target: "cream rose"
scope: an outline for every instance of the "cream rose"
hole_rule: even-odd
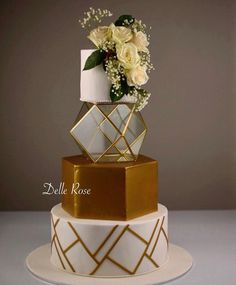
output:
[[[144,66],[136,66],[138,67],[128,70],[126,73],[127,78],[127,82],[129,86],[140,86],[146,84],[149,78],[146,72],[146,67]]]
[[[140,59],[137,48],[133,43],[124,43],[126,44],[118,45],[116,47],[117,57],[121,64],[125,69],[131,69],[136,67],[139,63]]]
[[[146,52],[148,51],[147,47],[149,44],[149,42],[148,42],[146,34],[145,34],[141,31],[137,31],[139,32],[134,33],[133,37],[130,42],[134,43],[136,46],[139,52],[140,51]]]
[[[88,37],[97,47],[101,47],[103,44],[105,42],[110,39],[111,33],[111,31],[109,27],[105,26],[100,26],[100,27],[93,29],[90,33]]]
[[[132,39],[133,35],[132,36],[132,31],[128,28],[120,26],[116,26],[113,24],[111,24],[110,27],[112,35],[112,38],[114,42],[119,44],[128,42],[129,41]]]

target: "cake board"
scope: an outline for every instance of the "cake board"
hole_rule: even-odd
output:
[[[31,274],[37,279],[47,284],[74,285],[80,284],[81,285],[109,285],[107,284],[120,285],[126,284],[131,285],[151,285],[162,284],[180,277],[186,273],[191,269],[193,262],[191,255],[184,249],[176,245],[172,244],[169,245],[169,258],[167,263],[156,270],[150,273],[128,277],[111,278],[82,276],[62,271],[55,268],[50,261],[50,244],[46,244],[36,249],[29,254],[26,259],[26,265]]]

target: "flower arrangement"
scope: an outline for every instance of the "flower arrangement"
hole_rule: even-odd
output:
[[[96,46],[96,50],[89,56],[85,63],[84,70],[88,70],[98,65],[102,64],[108,78],[111,82],[110,97],[113,102],[120,100],[124,96],[130,96],[136,101],[136,110],[140,111],[147,103],[151,94],[141,87],[149,80],[148,74],[153,68],[150,59],[150,53],[148,48],[150,36],[146,31],[147,26],[140,21],[129,15],[122,15],[113,23],[108,26],[97,26],[95,25],[100,24],[104,17],[109,17],[113,15],[110,11],[90,8],[82,20],[79,21],[83,29],[87,29],[89,33],[88,38]]]

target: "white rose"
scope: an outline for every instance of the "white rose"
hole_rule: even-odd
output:
[[[93,29],[90,33],[88,37],[97,47],[101,47],[104,43],[105,42],[110,39],[111,33],[111,31],[109,27],[105,26],[100,26],[100,27]]]
[[[136,66],[138,67],[128,70],[126,73],[127,78],[127,82],[129,86],[140,86],[146,84],[149,78],[146,72],[146,67],[144,66]]]
[[[138,51],[148,52],[146,51],[148,51],[147,47],[149,44],[149,42],[148,42],[146,34],[145,34],[141,31],[137,31],[139,32],[134,33],[133,37],[130,42],[134,43],[138,49]]]
[[[131,40],[133,36],[132,33],[132,31],[128,28],[120,26],[116,26],[113,24],[111,24],[110,27],[112,34],[112,38],[114,42],[119,44],[124,43],[125,43]]]
[[[121,64],[125,69],[131,69],[136,67],[139,63],[140,59],[137,48],[133,43],[124,43],[126,44],[118,45],[116,47],[117,57]]]

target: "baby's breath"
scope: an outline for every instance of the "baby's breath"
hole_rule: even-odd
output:
[[[150,73],[152,69],[153,70],[155,69],[152,63],[151,64],[150,52],[148,51],[146,52],[139,52],[140,58],[140,64],[141,66],[145,66],[147,68],[147,72]]]
[[[147,27],[144,23],[143,24],[141,20],[135,20],[131,26],[131,28],[134,32],[143,31],[141,32],[146,33],[146,27]]]
[[[140,111],[148,104],[148,100],[152,94],[147,91],[142,89],[141,89],[134,88],[129,95],[133,99],[135,99],[136,104],[135,111]]]
[[[101,23],[101,22],[103,18],[112,16],[112,14],[109,10],[105,9],[101,10],[103,9],[97,8],[99,9],[95,9],[91,7],[90,7],[88,12],[84,12],[84,18],[80,20],[79,19],[79,24],[80,22],[82,28],[89,29],[91,29],[93,26],[98,24]]]
[[[111,51],[115,51],[116,47],[116,43],[115,42],[110,40],[111,41],[106,41],[103,43],[102,44],[100,48],[105,51],[107,52]]]
[[[122,70],[118,61],[116,58],[117,57],[109,57],[108,61],[107,59],[105,64],[106,72],[106,73],[113,86],[113,87],[115,90],[119,90],[120,88],[122,77],[123,77]]]

